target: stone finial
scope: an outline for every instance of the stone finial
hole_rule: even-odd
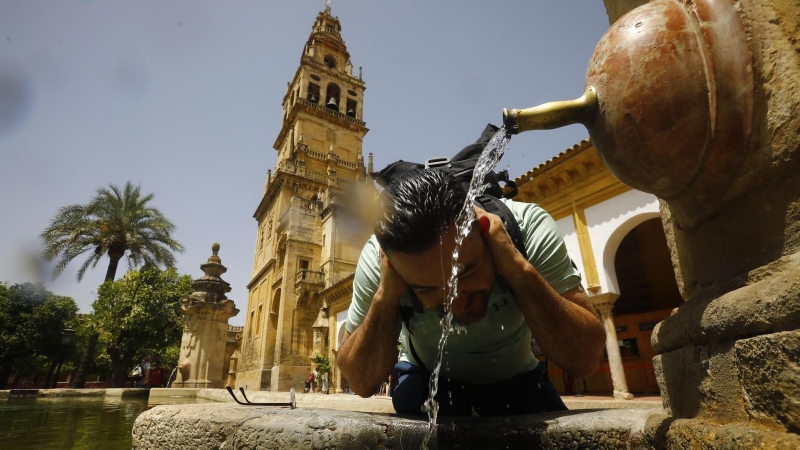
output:
[[[212,245],[212,254],[208,259],[206,263],[199,266],[205,275],[191,282],[195,292],[187,297],[187,303],[212,303],[233,302],[228,300],[225,294],[231,291],[230,285],[220,277],[228,270],[222,264],[218,254],[220,246],[217,242]]]
[[[213,243],[212,246],[212,256],[210,256],[207,262],[213,264],[221,265],[221,260],[218,255],[218,254],[220,247],[219,243]],[[204,268],[204,272],[206,271]],[[223,272],[220,273],[224,273],[224,270]],[[208,275],[207,271],[206,274]]]
[[[374,171],[373,168],[373,154],[371,151],[368,155],[368,173],[372,173]]]

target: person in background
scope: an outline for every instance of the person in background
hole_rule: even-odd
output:
[[[324,394],[328,394],[329,388],[329,379],[328,372],[326,372],[322,374],[321,388],[321,392]]]
[[[151,364],[152,358],[148,357],[144,359],[144,377],[143,381],[142,386],[146,388],[150,387],[150,369],[154,368],[152,362]]]
[[[141,363],[142,367],[142,373],[145,375],[141,378],[135,381],[135,388],[144,388],[148,386],[148,378],[150,373],[151,365],[151,357],[147,356]]]
[[[316,377],[316,371],[312,371],[310,374],[308,381],[309,391],[310,393],[314,393],[315,391]]]
[[[161,366],[161,361],[157,360],[154,367],[150,369],[148,377],[148,381],[147,386],[151,388],[160,388],[164,386],[165,378],[164,374],[164,370]]]

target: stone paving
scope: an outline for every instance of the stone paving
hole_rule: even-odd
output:
[[[375,396],[368,398],[362,398],[356,395],[340,394],[298,393],[296,397],[298,409],[324,409],[359,412],[393,414],[394,412],[390,396]],[[635,409],[662,409],[661,397],[655,396],[640,397],[630,400],[621,400],[608,396],[592,396],[588,395],[583,397],[567,396],[561,396],[564,402],[570,410],[599,409],[616,409],[620,408]],[[233,399],[227,391],[222,389],[151,389],[150,394],[151,402],[158,397],[196,397],[219,402],[232,403]],[[253,402],[286,402],[289,398],[289,392],[246,391],[248,399]],[[237,395],[241,399],[239,392],[235,391]]]

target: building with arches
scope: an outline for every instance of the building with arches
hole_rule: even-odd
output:
[[[652,362],[653,353],[650,347],[650,336],[656,324],[670,315],[671,311],[682,303],[660,217],[659,201],[654,195],[641,192],[624,185],[605,168],[590,141],[585,140],[516,179],[519,191],[514,200],[537,203],[555,219],[573,261],[583,275],[583,285],[603,320],[607,333],[606,358],[599,371],[585,380],[571,380],[555,365],[549,367],[554,384],[564,393],[579,389],[599,393],[613,392],[617,398],[631,398],[631,393],[656,394],[658,389]],[[547,355],[538,354],[540,360]]]
[[[317,16],[301,56],[300,63],[283,99],[283,123],[274,145],[278,155],[274,171],[269,170],[262,198],[254,215],[258,225],[244,326],[234,377],[236,386],[259,390],[301,389],[312,368],[311,356],[320,353],[332,362],[331,387],[334,392],[347,391],[347,385],[338,372],[335,363],[352,294],[353,275],[361,248],[370,234],[340,209],[349,186],[359,184],[371,186],[362,154],[362,141],[368,130],[363,119],[364,80],[353,74],[353,66],[341,35],[341,25],[328,8]],[[574,262],[583,274],[584,285],[605,323],[608,337],[607,358],[599,372],[580,382],[581,389],[628,398],[634,393],[656,393],[658,389],[653,368],[649,337],[653,327],[681,303],[660,218],[659,203],[655,196],[634,190],[620,182],[605,168],[590,141],[583,141],[516,179],[520,194],[514,200],[538,203],[555,218]],[[554,383],[563,393],[577,388],[556,366],[549,367]]]

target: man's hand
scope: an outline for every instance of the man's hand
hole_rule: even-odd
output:
[[[390,373],[397,360],[397,340],[400,321],[400,297],[410,288],[393,267],[387,255],[381,250],[380,257],[381,279],[369,309],[362,323],[352,334],[345,333],[337,361],[342,373],[348,380],[352,391],[363,397],[369,397],[374,393]]]
[[[391,302],[395,303],[398,308],[400,307],[400,297],[409,289],[409,285],[396,271],[387,255],[380,249],[380,259],[381,277],[378,289],[382,293],[382,297]]]
[[[475,211],[477,216],[477,226],[489,250],[497,273],[510,283],[520,276],[523,268],[530,267],[530,263],[518,250],[511,239],[500,217],[494,214],[487,212],[481,208],[475,207]]]
[[[520,252],[515,247],[499,216],[489,213],[476,207],[477,225],[488,248],[495,266],[495,271],[508,282],[531,330],[533,336],[544,352],[559,366],[573,376],[586,377],[596,370],[602,354],[605,332],[592,304],[580,286],[561,294],[557,293]],[[571,330],[566,335],[562,330]]]

